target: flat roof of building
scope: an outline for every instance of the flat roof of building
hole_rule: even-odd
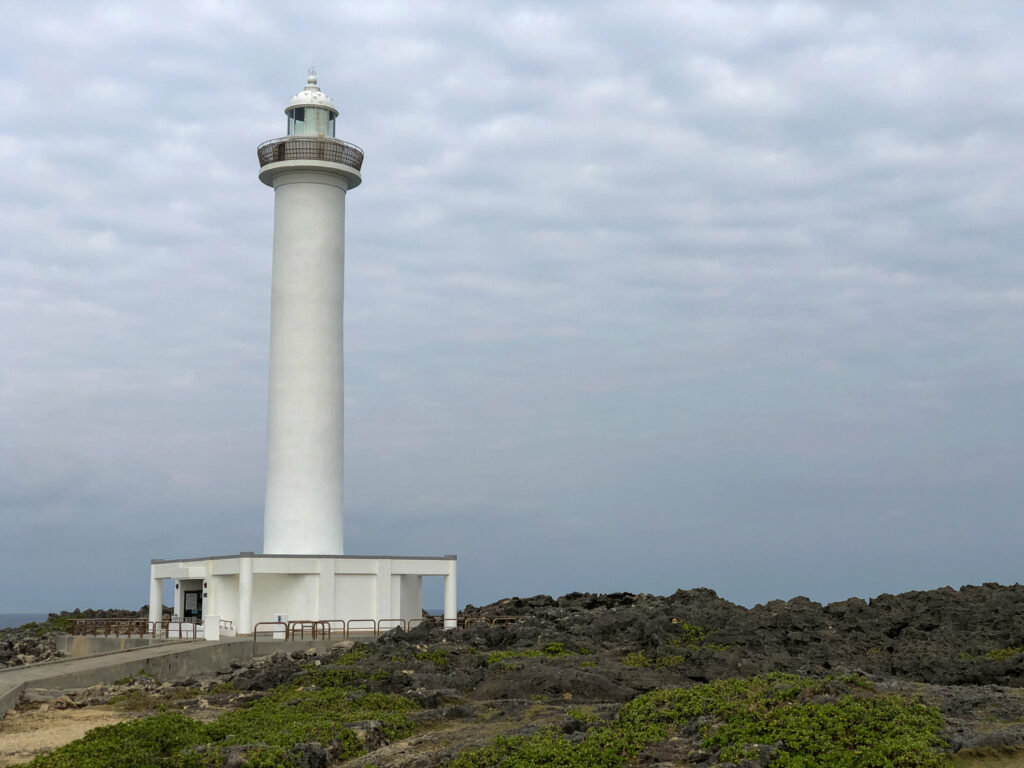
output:
[[[457,560],[457,555],[431,556],[406,556],[384,555],[343,555],[321,554],[258,554],[251,552],[241,552],[236,554],[226,555],[195,557],[183,558],[151,559],[151,564],[182,562],[198,562],[202,561],[245,558],[304,558],[370,560]]]

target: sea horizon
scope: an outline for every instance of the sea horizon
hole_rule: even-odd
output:
[[[46,612],[27,612],[23,613],[0,613],[0,629],[4,629],[18,627],[31,622],[42,622],[46,620],[49,614]]]

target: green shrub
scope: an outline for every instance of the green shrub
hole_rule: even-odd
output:
[[[82,738],[50,752],[36,757],[27,765],[33,768],[109,768],[113,766],[131,766],[135,768],[164,768],[175,764],[169,760],[187,748],[207,742],[207,726],[179,714],[161,714],[145,718],[93,729]]]
[[[573,744],[553,727],[529,736],[500,737],[487,747],[458,755],[449,768],[619,768],[633,759],[646,746],[663,740],[692,719],[701,722],[699,734],[702,748],[719,751],[719,761],[737,761],[752,755],[751,744],[782,744],[771,765],[783,768],[937,768],[950,765],[940,733],[943,722],[937,710],[895,696],[869,697],[857,683],[832,679],[815,680],[777,673],[754,678],[717,681],[687,689],[655,690],[623,705],[617,719],[592,726],[583,740]]]
[[[334,664],[345,665],[352,665],[364,659],[369,653],[370,649],[368,645],[361,643],[356,643],[354,646],[341,654],[333,662]]]
[[[638,667],[646,667],[653,666],[654,660],[643,651],[637,651],[628,654],[623,658],[622,663],[627,666]]]

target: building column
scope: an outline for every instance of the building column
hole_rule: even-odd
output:
[[[316,620],[332,620],[336,618],[334,609],[335,603],[335,562],[333,558],[323,558],[319,562],[318,616]]]
[[[162,619],[162,602],[163,578],[156,578],[151,576],[150,594],[149,601],[149,611],[148,622],[160,622]],[[151,565],[151,575],[154,568]]]
[[[376,614],[373,618],[377,620],[395,618],[392,614],[391,594],[392,590],[392,563],[390,559],[383,558],[378,561],[376,588]]]
[[[181,579],[174,579],[173,615],[180,621],[183,619],[183,594],[181,588]]]
[[[449,573],[444,576],[444,620],[443,624],[445,629],[453,629],[457,628],[457,602],[456,579],[456,566],[455,561],[452,561],[449,567]]]
[[[221,614],[217,603],[217,596],[214,587],[214,581],[212,575],[214,571],[214,560],[207,561],[205,573],[203,576],[203,585],[202,589],[203,599],[203,613],[204,619],[208,614],[215,615]]]
[[[254,627],[252,616],[253,584],[253,562],[252,553],[244,553],[239,559],[238,590],[238,624],[236,628],[236,634],[249,634]]]

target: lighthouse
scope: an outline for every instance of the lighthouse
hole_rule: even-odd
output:
[[[311,71],[304,88],[286,104],[287,134],[258,145],[259,180],[274,190],[266,493],[263,514],[264,545],[262,555],[251,552],[150,561],[150,621],[171,636],[185,624],[195,625],[206,639],[217,639],[223,634],[252,634],[261,625],[273,627],[276,635],[288,635],[290,627],[314,624],[351,634],[410,628],[422,620],[423,577],[443,578],[444,627],[456,627],[456,556],[345,555],[343,541],[343,432],[344,426],[343,325],[345,249],[345,206],[347,194],[362,183],[363,150],[336,137],[339,111]],[[166,621],[161,615],[163,583],[173,581],[174,609]]]
[[[332,100],[318,87],[316,74],[310,74],[305,87],[286,105],[287,135],[259,145],[260,181],[274,189],[274,220],[269,381],[267,478],[264,520],[264,554],[343,554],[343,426],[344,422],[343,329],[345,243],[345,205],[347,193],[361,183],[362,150],[335,137],[338,112]]]

